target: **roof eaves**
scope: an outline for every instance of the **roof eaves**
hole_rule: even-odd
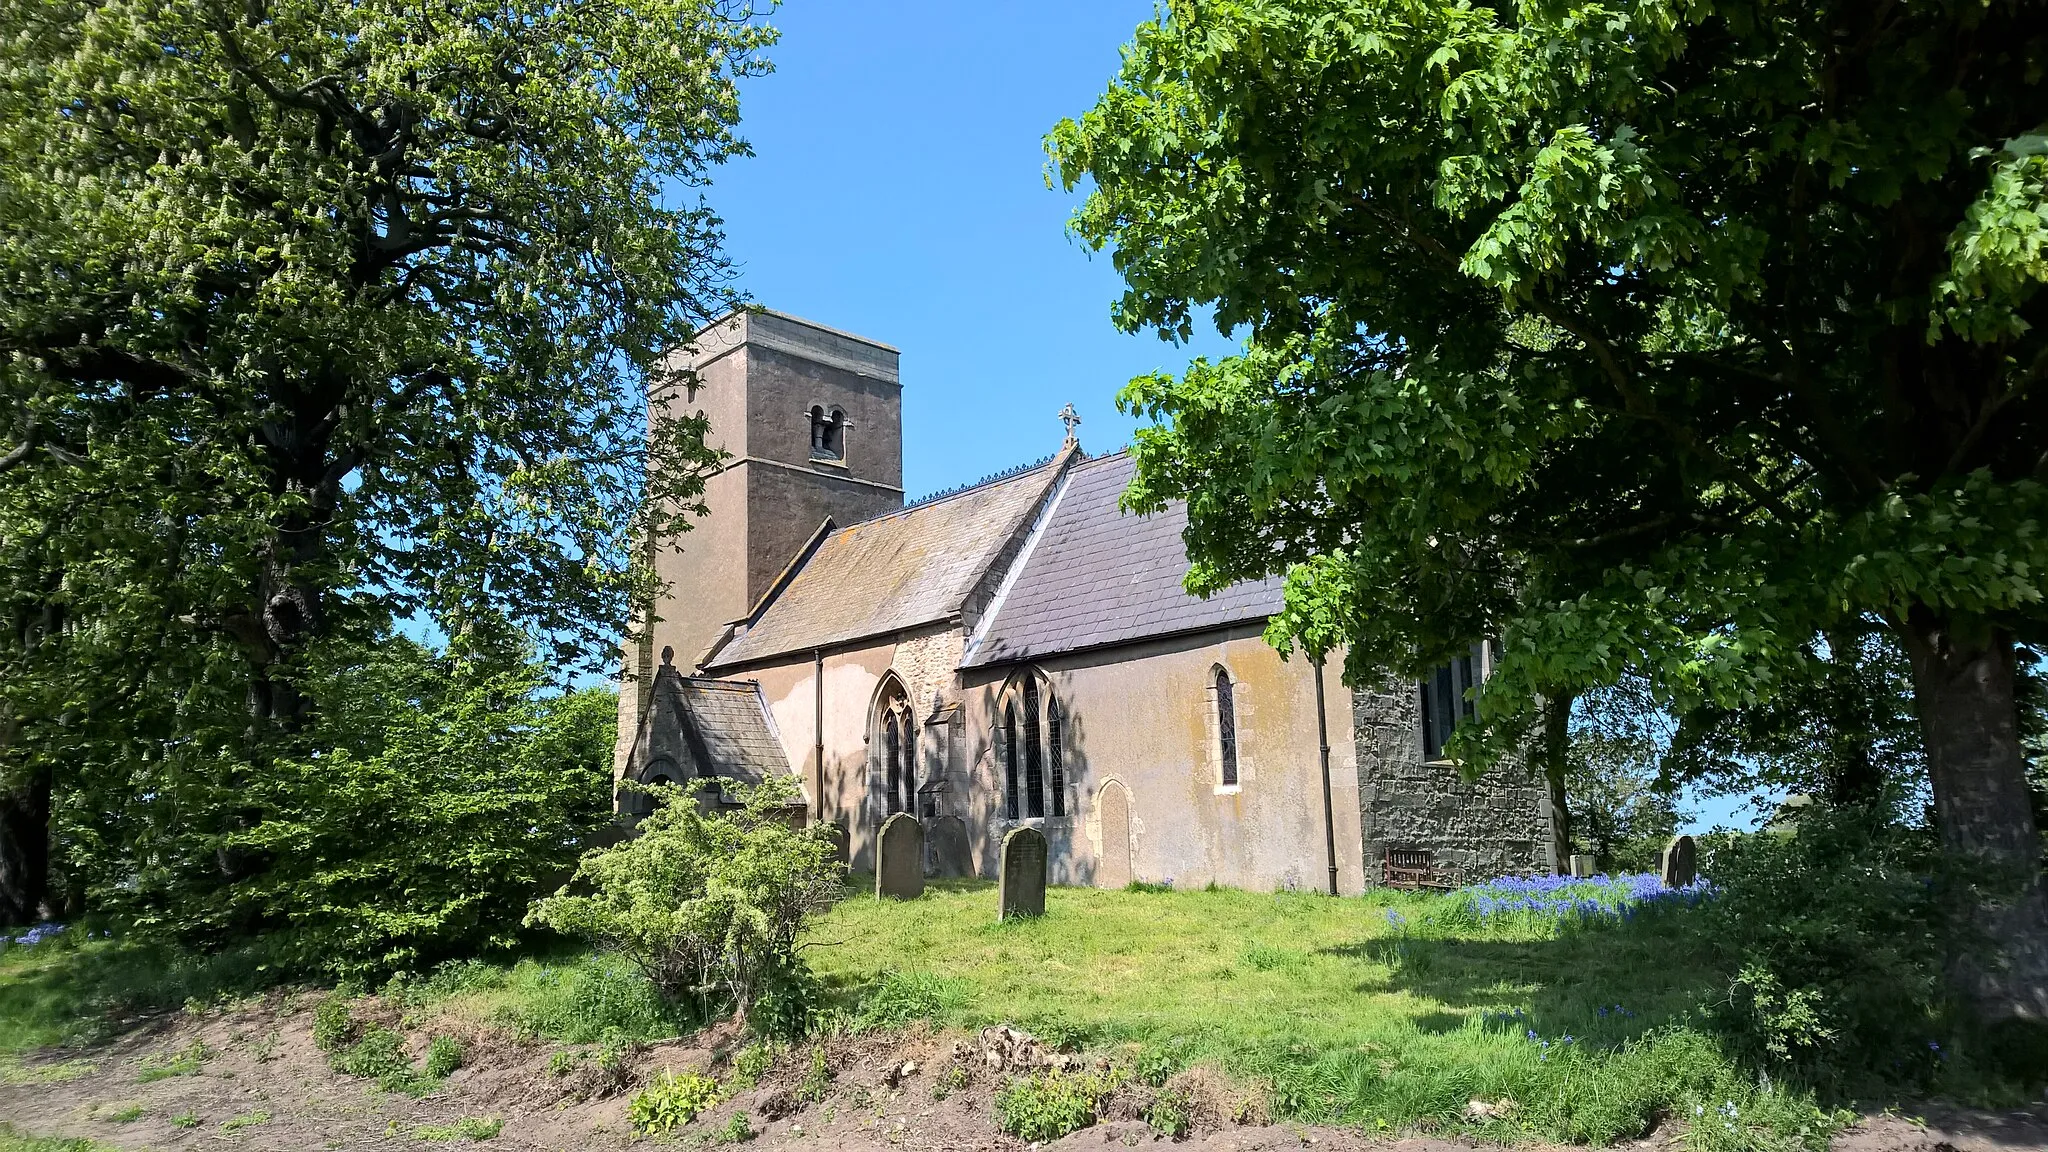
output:
[[[816,645],[796,645],[753,655],[721,665],[707,666],[706,670],[727,673],[777,661],[794,655],[820,653],[829,655],[864,646],[942,624],[957,624],[961,618],[960,613],[957,611],[923,620],[913,621],[877,631],[835,639],[830,644]]]
[[[963,660],[959,667],[963,669],[1030,663],[1050,657],[1105,650],[1171,639],[1180,639],[1205,633],[1224,631],[1271,619],[1273,613],[1258,613],[1232,619],[1158,632],[1148,632],[1141,635],[1072,645],[1057,645],[1016,653],[977,659],[971,657]]]

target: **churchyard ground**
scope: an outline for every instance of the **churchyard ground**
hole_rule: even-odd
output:
[[[1506,892],[1500,898],[1384,892],[1343,900],[1299,892],[1050,889],[1045,916],[996,924],[992,884],[938,881],[917,901],[876,900],[856,876],[804,950],[828,991],[818,1038],[774,1049],[748,1044],[732,1024],[682,1028],[639,977],[616,962],[572,951],[457,964],[375,989],[263,989],[256,954],[176,961],[66,934],[0,955],[0,1116],[15,1127],[0,1139],[4,1152],[84,1148],[400,1148],[483,1142],[502,1148],[595,1148],[654,1141],[815,1148],[1021,1148],[1089,1120],[1060,1147],[1140,1145],[1176,1133],[1217,1148],[1366,1147],[1394,1138],[1502,1143],[1641,1143],[1697,1149],[1999,1147],[2040,1140],[2048,1125],[2035,1113],[1941,1113],[1930,1130],[1904,1116],[1856,1115],[1766,1079],[1726,1053],[1708,1017],[1723,975],[1701,961],[1687,895],[1632,901],[1625,888]],[[668,1070],[715,1081],[717,1101],[663,1136],[638,1135],[632,1119]],[[461,1065],[437,1077],[427,1061],[435,1037],[455,1040]],[[344,1044],[319,1034],[340,1019],[354,1030]],[[1865,1113],[1911,1101],[1862,1101]]]

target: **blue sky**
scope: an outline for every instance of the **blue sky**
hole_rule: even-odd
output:
[[[1108,314],[1122,284],[1109,260],[1068,239],[1063,224],[1079,198],[1046,188],[1043,136],[1060,118],[1085,112],[1116,72],[1119,48],[1152,12],[1151,0],[961,3],[956,0],[789,0],[773,17],[783,40],[770,54],[777,72],[745,83],[741,127],[757,155],[719,169],[708,197],[727,222],[728,253],[742,265],[741,283],[757,303],[892,344],[902,350],[906,488],[912,498],[1051,453],[1063,434],[1055,415],[1068,401],[1082,414],[1081,441],[1097,453],[1127,443],[1134,422],[1114,411],[1113,397],[1130,377],[1157,369],[1180,370],[1194,354],[1224,355],[1233,345],[1207,332],[1188,348],[1115,331]]]
[[[1108,315],[1122,285],[1106,255],[1093,255],[1066,235],[1064,224],[1079,197],[1047,188],[1042,137],[1060,118],[1085,112],[1116,72],[1119,48],[1152,12],[1151,0],[962,3],[948,0],[789,0],[772,19],[784,35],[771,54],[776,72],[745,83],[741,127],[757,154],[719,170],[708,198],[726,220],[728,250],[741,267],[741,285],[760,304],[893,344],[902,350],[906,489],[913,498],[1049,454],[1063,433],[1054,413],[1071,401],[1083,416],[1082,443],[1097,452],[1127,444],[1135,421],[1115,411],[1113,397],[1131,376],[1233,351],[1233,343],[1207,330],[1186,347],[1116,331]],[[1740,797],[1688,797],[1696,829],[1749,822]]]

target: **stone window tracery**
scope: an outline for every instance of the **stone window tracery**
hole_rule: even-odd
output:
[[[1039,674],[1025,674],[1004,691],[994,735],[996,759],[1003,778],[1002,817],[1007,820],[1061,818],[1069,815],[1065,794],[1068,782],[1065,758],[1070,737],[1068,721],[1049,685]]]
[[[880,768],[883,776],[885,811],[890,814],[915,810],[917,786],[915,766],[916,734],[907,697],[900,684],[891,675],[889,684],[879,696],[876,707],[877,715],[874,728],[880,750]]]

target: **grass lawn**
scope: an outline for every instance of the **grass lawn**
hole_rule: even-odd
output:
[[[1465,1034],[1529,1046],[1526,1032],[1612,1045],[1684,1017],[1714,974],[1689,962],[1670,931],[1573,931],[1559,938],[1552,923],[1525,916],[1470,932],[1443,931],[1425,920],[1444,897],[1385,892],[1361,899],[1223,890],[1168,892],[1051,888],[1043,918],[997,923],[992,882],[939,882],[920,900],[905,902],[853,897],[839,904],[816,929],[810,962],[835,987],[866,985],[887,972],[931,974],[948,1022],[971,1026],[1008,1020],[1076,1039],[1174,1044],[1211,1054],[1418,1044]],[[1521,1010],[1513,1028],[1497,1018]]]
[[[1768,1082],[1726,1055],[1702,1010],[1727,982],[1703,963],[1689,907],[1651,905],[1629,918],[1517,911],[1481,916],[1456,895],[1385,893],[1342,899],[1299,893],[1051,889],[1044,917],[996,924],[993,884],[941,881],[915,902],[876,901],[855,878],[844,899],[818,921],[805,954],[826,986],[831,1027],[884,1029],[924,1017],[963,1028],[1010,1021],[1060,1045],[1111,1051],[1140,1076],[1208,1062],[1263,1089],[1276,1116],[1383,1130],[1459,1130],[1488,1139],[1610,1143],[1679,1119],[1693,1149],[1821,1148],[1836,1122],[1806,1092]],[[107,1032],[134,1010],[215,1001],[264,986],[262,952],[206,960],[70,938],[0,952],[0,1076],[26,1072],[12,1053]],[[381,991],[413,1008],[436,1004],[535,1036],[578,1045],[661,1038],[686,1026],[623,961],[563,950],[506,962],[458,961],[421,978],[396,978]]]
[[[937,883],[921,899],[901,903],[853,894],[822,919],[807,955],[830,987],[871,990],[864,1012],[880,1019],[923,1015],[967,1028],[1006,1020],[1060,1041],[1081,1046],[1134,1046],[1137,1065],[1215,1062],[1234,1074],[1266,1080],[1280,1114],[1384,1129],[1463,1128],[1485,1135],[1603,1142],[1635,1135],[1667,1116],[1685,1119],[1699,1148],[1817,1144],[1834,1125],[1805,1094],[1767,1085],[1725,1057],[1699,1010],[1726,978],[1699,963],[1686,906],[1656,907],[1630,918],[1564,919],[1531,911],[1473,917],[1450,896],[1385,892],[1345,900],[1300,893],[1051,889],[1044,918],[996,924],[994,885],[971,881]]]

